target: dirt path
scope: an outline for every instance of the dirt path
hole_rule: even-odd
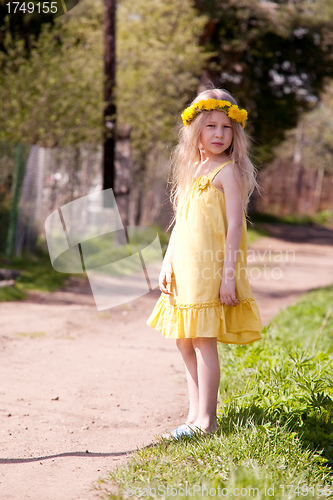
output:
[[[184,421],[187,408],[186,384],[182,362],[173,340],[167,340],[145,323],[159,295],[157,291],[106,312],[97,312],[88,284],[81,280],[73,278],[66,290],[55,293],[31,293],[28,301],[0,304],[1,329],[0,334],[0,419],[1,425],[0,500],[82,500],[96,499],[96,491],[91,489],[92,483],[122,462],[137,448],[154,442],[155,435],[170,429]],[[333,283],[333,231],[320,228],[308,229],[266,224],[275,237],[265,237],[249,247],[249,270],[250,282],[265,325],[280,310],[295,302],[299,295],[311,289]]]

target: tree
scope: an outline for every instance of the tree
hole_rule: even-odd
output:
[[[114,188],[115,166],[114,162],[115,158],[116,120],[115,89],[116,67],[115,52],[116,40],[116,0],[104,0],[104,76],[105,80],[104,85],[104,104],[105,102],[104,115],[103,154],[103,189]]]
[[[333,82],[331,82],[322,95],[321,100],[315,108],[311,112],[305,113],[300,117],[297,127],[287,132],[286,138],[275,150],[276,157],[287,161],[302,164],[303,167],[310,170],[317,170],[319,167],[333,174],[333,138],[332,134],[333,126]]]
[[[257,156],[264,162],[272,157],[273,147],[283,140],[285,130],[295,127],[300,113],[304,110],[309,110],[318,99],[324,87],[327,77],[333,77],[333,7],[330,0],[265,1],[255,0],[196,0],[197,8],[210,17],[201,39],[201,43],[216,54],[207,67],[208,75],[215,84],[229,89],[249,111],[249,128],[256,140]]]
[[[27,51],[24,40],[13,37],[8,29],[3,40],[6,52],[0,53],[0,120],[5,124],[0,133],[0,139],[31,144],[37,143],[45,147],[74,145],[83,142],[96,145],[101,143],[103,102],[102,53],[102,34],[100,21],[102,13],[102,5],[97,1],[84,6],[80,4],[66,16],[56,19],[54,28],[51,24],[44,24],[38,39],[33,39],[31,51]],[[86,7],[85,15],[80,16],[82,7]]]

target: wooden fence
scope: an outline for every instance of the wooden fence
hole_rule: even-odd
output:
[[[281,160],[275,160],[267,167],[259,172],[257,179],[259,185],[263,188],[261,194],[256,191],[254,197],[254,203],[256,211],[268,213],[275,215],[287,215],[294,214],[301,215],[305,214],[310,215],[323,210],[333,210],[333,171],[327,172],[320,165],[318,168],[310,169],[304,168],[302,164],[294,164]]]

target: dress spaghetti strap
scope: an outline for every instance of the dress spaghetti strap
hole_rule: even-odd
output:
[[[214,178],[218,173],[221,169],[229,163],[233,163],[231,162],[233,161],[229,160],[219,165],[211,172],[206,176],[209,177],[210,181],[212,182]]]

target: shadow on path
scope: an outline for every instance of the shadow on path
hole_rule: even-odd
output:
[[[271,237],[291,242],[327,245],[333,245],[333,228],[328,228],[317,224],[309,225],[297,225],[277,223],[268,223],[262,222],[254,225],[254,228],[262,228],[268,231]]]
[[[112,457],[127,456],[132,454],[138,451],[138,449],[125,451],[109,453],[95,452],[91,452],[87,450],[84,452],[66,452],[58,454],[45,456],[25,458],[5,458],[7,459],[0,458],[0,464],[9,464],[28,463],[41,461],[51,459],[69,457],[93,458]],[[158,446],[159,443],[149,443],[148,445],[140,447],[142,449],[147,449]]]
[[[125,456],[133,453],[138,450],[133,450],[121,452],[107,453],[96,453],[87,451],[85,452],[67,452],[53,455],[36,457],[24,458],[14,458],[0,459],[0,464],[10,464],[25,463],[36,462],[44,460],[51,459],[66,457],[72,457],[70,456],[76,457],[91,458],[106,457],[110,457]]]

